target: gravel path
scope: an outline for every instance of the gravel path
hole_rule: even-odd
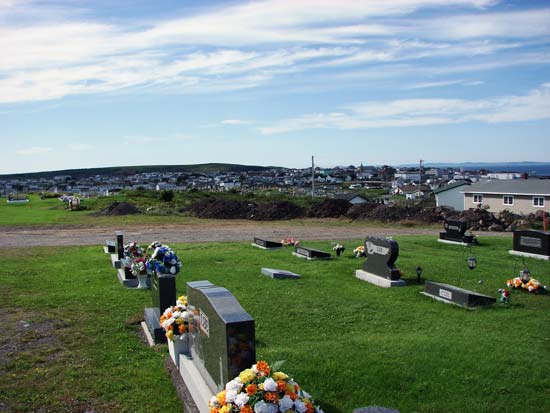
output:
[[[108,239],[113,239],[115,230],[123,230],[126,241],[135,240],[143,244],[157,240],[168,243],[204,242],[243,241],[252,241],[254,236],[275,240],[292,237],[302,240],[310,239],[315,240],[334,240],[361,239],[368,235],[390,236],[405,235],[438,235],[440,229],[412,228],[391,228],[344,225],[338,225],[317,222],[305,223],[282,222],[272,223],[242,221],[216,222],[201,224],[196,224],[153,226],[89,227],[74,227],[0,228],[0,246],[6,248],[34,246],[95,245],[102,244]],[[510,233],[485,233],[492,235],[510,236]]]

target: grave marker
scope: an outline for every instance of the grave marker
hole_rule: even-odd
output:
[[[258,248],[270,250],[279,249],[283,248],[283,244],[280,242],[271,241],[255,237],[253,242],[251,245],[256,247]]]
[[[425,291],[421,293],[436,300],[470,309],[474,309],[478,307],[490,305],[496,303],[496,298],[481,294],[468,290],[446,284],[429,281],[425,281]]]
[[[356,277],[360,279],[385,288],[401,286],[405,286],[405,281],[401,279],[401,271],[394,265],[399,255],[399,247],[396,241],[388,238],[372,237],[367,237],[365,241],[365,252],[367,257],[362,270],[356,270]]]
[[[144,317],[145,315],[145,321],[146,333],[148,333],[154,343],[162,343],[166,342],[165,332],[160,325],[160,316],[164,311],[167,308],[176,304],[176,279],[175,275],[167,274],[158,274],[154,271],[151,277],[151,295],[153,308],[145,308]]]
[[[310,248],[299,246],[295,246],[295,250],[292,255],[310,260],[315,259],[331,259],[331,254],[326,252]]]
[[[294,273],[289,271],[269,268],[262,268],[261,271],[262,274],[275,279],[296,279],[300,278],[300,275]]]
[[[228,381],[234,378],[243,370],[249,367],[256,362],[254,320],[241,306],[232,294],[225,288],[216,286],[207,281],[187,282],[187,291],[188,309],[193,315],[193,319],[189,323],[190,351],[190,359],[180,355],[180,373],[196,407],[186,405],[187,411],[193,411],[208,412],[208,401],[212,395],[223,389]]]
[[[444,227],[446,232],[440,232],[440,237],[438,241],[443,243],[468,246],[475,243],[475,239],[473,235],[465,235],[468,229],[468,225],[465,221],[459,220],[445,220]]]
[[[546,260],[550,260],[550,232],[539,231],[535,230],[518,230],[513,232],[513,250],[509,251],[510,254],[518,256],[528,257]]]

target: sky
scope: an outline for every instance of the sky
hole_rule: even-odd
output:
[[[0,174],[78,168],[130,165],[188,164],[215,162],[296,167],[309,167],[313,155],[318,166],[401,164],[419,162],[475,162],[550,161],[550,1],[508,0],[275,0],[256,1],[0,0]]]

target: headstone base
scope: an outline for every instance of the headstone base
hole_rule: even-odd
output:
[[[111,254],[111,260],[112,264],[115,269],[119,269],[122,268],[122,263],[119,259],[117,254]]]
[[[294,252],[291,254],[294,256],[308,260],[329,260],[333,257],[327,256],[329,257],[310,257]]]
[[[279,250],[285,248],[283,247],[266,247],[259,245],[255,243],[251,243],[251,246],[261,249],[266,250]]]
[[[191,409],[185,411],[189,413],[210,413],[208,403],[211,398],[216,392],[210,389],[200,372],[196,367],[192,359],[189,358],[184,355],[180,355],[179,364],[179,372],[195,406],[185,406]]]
[[[160,314],[158,308],[145,308],[144,314],[146,327],[150,336],[151,336],[155,344],[164,343],[167,341],[164,330],[160,325]]]
[[[406,285],[406,282],[403,280],[392,280],[361,270],[356,270],[356,277],[359,279],[380,287],[387,288],[398,287],[402,287]]]
[[[515,256],[519,256],[523,257],[532,258],[543,260],[550,260],[550,256],[541,255],[518,251],[512,250],[510,250],[509,253],[510,254]]]
[[[109,252],[109,247],[107,246],[103,246],[103,250],[105,254],[110,254],[111,252],[110,250]]]
[[[152,347],[155,345],[154,340],[144,320],[141,324],[140,324],[146,340],[148,345],[151,347]]]
[[[122,268],[117,270],[117,276],[119,281],[123,287],[136,289],[137,288],[139,284],[139,280],[136,278],[132,278],[130,279],[126,278],[126,274],[124,269]],[[151,286],[151,279],[147,277],[146,283],[149,289]]]
[[[472,243],[468,243],[456,241],[447,240],[443,239],[438,239],[438,242],[451,245],[466,246],[470,246],[475,245]]]
[[[496,303],[496,298],[492,297],[454,286],[446,284],[427,281],[425,283],[425,291],[420,293],[438,301],[459,306],[471,310],[483,306],[491,305]]]
[[[294,273],[289,271],[275,269],[269,268],[262,268],[261,271],[262,274],[275,279],[299,279],[300,275]]]

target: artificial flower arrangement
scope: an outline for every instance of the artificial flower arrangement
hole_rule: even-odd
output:
[[[153,251],[149,259],[147,260],[146,265],[148,272],[155,272],[158,274],[170,274],[174,275],[178,274],[182,266],[182,264],[178,257],[172,249],[166,245],[162,245],[159,241],[154,241],[147,249]]]
[[[187,296],[179,296],[175,306],[168,307],[160,317],[160,324],[165,332],[167,339],[173,341],[175,337],[180,336],[187,332],[189,320],[192,316],[187,309]]]
[[[299,385],[285,373],[278,371],[272,373],[271,368],[266,361],[259,361],[254,366],[243,371],[235,378],[227,383],[225,389],[212,397],[209,403],[210,413],[290,413],[294,412],[303,413],[324,413],[320,406],[315,406],[312,398],[307,392],[303,391]]]
[[[130,271],[134,276],[142,275],[147,273],[146,264],[147,256],[145,251],[139,244],[135,242],[130,243],[125,245],[124,248],[125,265]]]
[[[362,246],[359,246],[353,250],[353,255],[354,253],[355,258],[364,257],[366,257],[365,245],[360,245]]]
[[[337,243],[333,248],[333,249],[336,253],[338,257],[339,256],[345,251],[345,247],[341,243]]]
[[[520,276],[507,281],[506,283],[508,287],[513,288],[522,288],[527,290],[527,291],[536,293],[539,292],[546,292],[546,287],[538,279],[532,278],[528,270],[524,270],[520,272]]]
[[[281,240],[281,242],[283,245],[284,246],[294,246],[299,245],[299,241],[293,238],[294,237],[291,237]]]

